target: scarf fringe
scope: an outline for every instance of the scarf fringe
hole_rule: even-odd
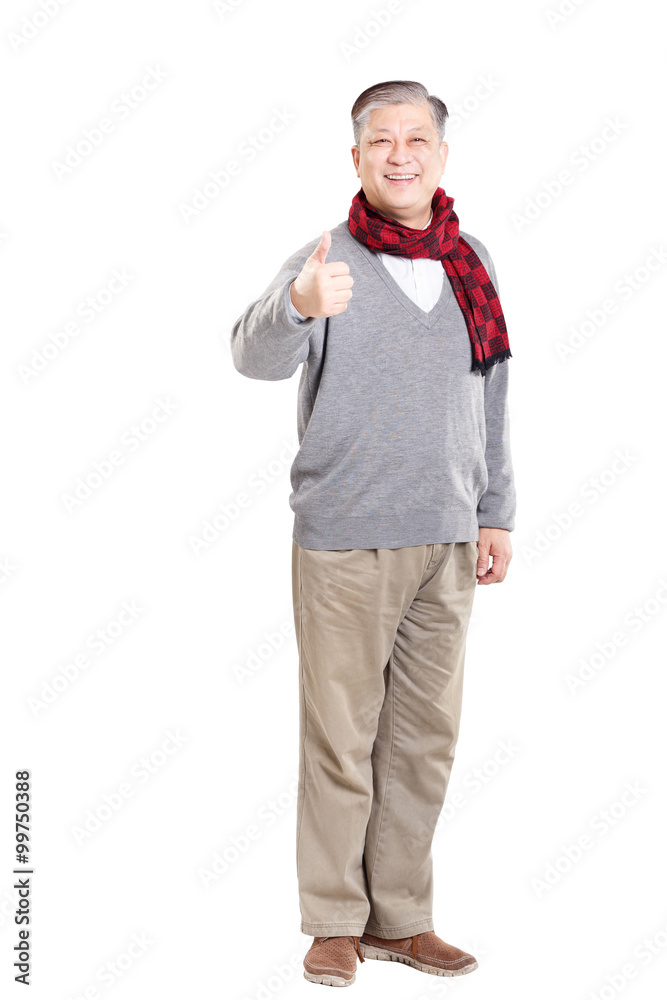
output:
[[[508,358],[512,357],[511,350],[508,348],[491,356],[481,361],[477,358],[473,358],[473,363],[471,371],[475,372],[479,370],[482,376],[486,375],[487,371],[492,365],[503,362]]]

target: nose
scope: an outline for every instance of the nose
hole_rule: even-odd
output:
[[[408,162],[412,159],[412,153],[405,141],[398,140],[394,146],[388,158],[392,163],[401,164]]]

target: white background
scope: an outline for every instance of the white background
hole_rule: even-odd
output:
[[[450,157],[441,184],[454,198],[462,229],[482,239],[495,261],[512,350],[510,412],[518,504],[513,561],[502,585],[478,588],[469,634],[462,729],[448,797],[465,803],[443,818],[434,840],[436,932],[479,957],[479,971],[457,980],[438,979],[392,963],[360,964],[354,987],[360,997],[653,998],[664,995],[667,967],[664,622],[667,591],[664,532],[664,266],[652,252],[667,249],[664,185],[664,51],[657,9],[649,0],[564,3],[561,19],[548,16],[561,3],[402,1],[380,29],[373,15],[389,4],[238,1],[232,5],[165,0],[43,0],[6,0],[2,7],[0,276],[2,283],[0,602],[3,659],[0,860],[0,971],[6,996],[25,995],[13,979],[13,776],[18,768],[32,770],[32,996],[52,1000],[79,997],[288,997],[311,991],[300,962],[312,939],[300,933],[294,847],[299,693],[290,588],[292,514],[286,445],[296,441],[296,383],[246,380],[231,365],[230,327],[295,250],[344,219],[359,184],[352,165],[350,110],[359,92],[382,79],[418,79],[448,104]],[[115,450],[124,460],[70,509],[65,498]],[[197,552],[192,542],[241,492],[251,501]],[[112,129],[59,178],[57,165],[106,117]],[[240,152],[279,109],[292,118],[250,159]],[[233,158],[243,167],[185,218],[197,192]],[[216,856],[228,858],[227,870],[203,884]],[[99,309],[90,323],[79,310],[90,295]],[[557,350],[590,321],[565,359]],[[494,761],[502,741],[516,748],[502,764]],[[558,191],[557,177],[568,168],[573,182]],[[98,653],[89,643],[98,629],[106,639]]]

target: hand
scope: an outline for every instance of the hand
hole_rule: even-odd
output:
[[[512,555],[512,550],[508,530],[499,528],[479,527],[477,571],[477,585],[502,582],[505,578]],[[489,570],[489,556],[492,556],[492,566]]]
[[[347,309],[347,303],[352,295],[351,288],[353,280],[349,273],[349,266],[343,262],[324,263],[331,244],[331,235],[329,231],[324,231],[318,246],[306,261],[300,273],[290,287],[290,295],[292,303],[303,317],[326,317],[337,315]]]

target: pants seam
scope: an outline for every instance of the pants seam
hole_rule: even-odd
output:
[[[391,696],[392,700],[391,707],[391,744],[381,812],[378,822],[378,832],[376,840],[375,851],[371,873],[368,878],[369,884],[369,890],[372,898],[372,881],[377,862],[380,847],[382,828],[388,799],[391,774],[394,758],[395,736],[395,688],[396,676],[394,665],[395,646],[393,646],[389,661],[391,674]]]
[[[356,922],[346,921],[334,922],[328,921],[324,922],[304,921],[307,926],[327,927],[340,926],[349,926],[351,923],[355,926],[366,926],[360,921]]]

